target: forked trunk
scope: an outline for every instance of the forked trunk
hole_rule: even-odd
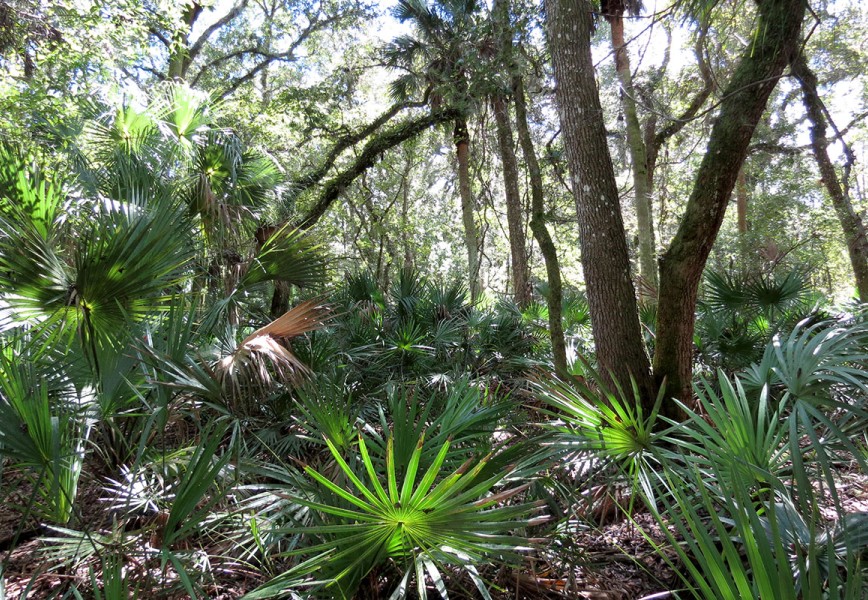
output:
[[[654,364],[654,372],[658,382],[666,378],[669,394],[690,403],[692,396],[693,339],[695,311],[698,289],[706,262],[723,220],[729,200],[748,150],[749,143],[758,122],[762,116],[770,94],[797,48],[805,6],[804,0],[759,0],[757,28],[749,47],[744,51],[733,76],[722,96],[719,114],[714,122],[706,152],[697,173],[694,185],[678,230],[669,248],[660,261],[660,282]],[[665,403],[665,412],[678,417],[679,412],[673,403]]]

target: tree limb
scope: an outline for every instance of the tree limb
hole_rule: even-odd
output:
[[[200,52],[208,40],[213,34],[236,18],[247,6],[249,0],[241,0],[238,4],[234,5],[230,11],[225,15],[206,29],[190,47],[188,53],[189,60],[193,61]]]
[[[435,125],[451,121],[461,115],[459,110],[452,108],[444,108],[398,125],[368,142],[349,166],[324,185],[311,209],[302,217],[298,224],[300,229],[307,229],[313,226],[339,196],[357,177],[374,164],[384,152],[417,135]],[[312,187],[313,183],[306,187]]]

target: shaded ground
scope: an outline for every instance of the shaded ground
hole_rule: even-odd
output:
[[[680,586],[677,576],[653,548],[640,529],[657,542],[664,539],[648,514],[637,514],[632,522],[623,520],[598,527],[576,524],[551,541],[550,551],[528,559],[527,568],[520,572],[509,571],[485,573],[495,579],[502,592],[493,595],[502,599],[582,598],[594,600],[636,600],[648,597],[655,600],[670,597],[664,593]],[[7,471],[2,479],[2,496],[4,500],[0,505],[0,559],[6,563],[4,576],[6,599],[47,598],[73,581],[83,589],[90,585],[94,560],[86,561],[73,571],[60,568],[44,559],[46,543],[37,536],[52,535],[51,531],[42,528],[32,519],[21,529],[22,508],[28,501],[31,487],[21,476]],[[212,558],[208,565],[211,583],[204,586],[208,598],[215,600],[236,599],[264,582],[265,576],[251,566]],[[80,520],[92,531],[107,531],[111,526],[111,516],[100,499],[102,493],[101,482],[93,477],[83,476],[77,500]],[[841,473],[839,489],[846,512],[868,512],[868,477],[855,471]],[[155,597],[153,590],[139,597],[178,600],[188,597],[169,568],[167,574],[170,581],[174,579],[177,591],[172,591],[172,585],[161,585]],[[125,567],[129,571],[139,570],[139,577],[143,582],[156,581],[161,575],[152,565],[149,572],[131,557]],[[13,547],[13,537],[23,533]],[[829,509],[827,516],[832,519],[834,511]]]

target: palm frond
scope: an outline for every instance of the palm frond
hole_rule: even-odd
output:
[[[293,308],[277,319],[246,337],[232,353],[220,359],[214,367],[215,378],[222,388],[224,396],[235,407],[255,405],[257,397],[262,397],[272,391],[278,382],[297,384],[309,375],[309,370],[285,344],[286,340],[323,327],[331,309],[314,301],[307,301]]]
[[[318,245],[302,230],[292,229],[289,225],[285,225],[271,236],[265,243],[257,256],[253,260],[241,279],[239,287],[244,288],[267,281],[281,280],[300,287],[311,287],[321,283],[325,275],[325,265]]]

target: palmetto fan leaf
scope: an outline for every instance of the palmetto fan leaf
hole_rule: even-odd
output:
[[[172,83],[165,86],[151,108],[160,128],[168,138],[176,140],[181,156],[192,151],[202,135],[207,132],[212,121],[212,114],[215,105],[207,95],[181,84]]]
[[[58,325],[70,333],[77,331],[89,344],[112,345],[124,339],[128,321],[140,321],[167,307],[169,291],[183,276],[190,254],[184,241],[187,230],[180,215],[168,206],[159,211],[116,207],[101,210],[95,214],[89,228],[82,232],[71,248],[53,240],[46,241],[31,227],[16,227],[7,221],[0,221],[0,295],[19,317],[43,328],[51,328]]]
[[[184,195],[191,214],[199,216],[202,221],[204,232],[216,244],[225,238],[243,232],[253,234],[252,217],[256,217],[264,208],[268,198],[280,180],[279,172],[270,160],[246,148],[241,139],[231,131],[209,130],[194,147],[189,182]]]
[[[0,141],[0,209],[0,218],[5,218],[20,224],[27,223],[44,239],[48,239],[53,232],[61,215],[66,198],[62,190],[62,182],[51,181],[33,158],[26,155],[18,146]]]
[[[529,541],[513,532],[534,523],[530,515],[541,507],[535,503],[508,504],[509,500],[524,491],[529,484],[497,488],[511,474],[511,468],[499,469],[493,474],[485,470],[493,455],[470,459],[454,471],[445,471],[444,465],[451,442],[444,442],[434,449],[436,456],[428,468],[420,467],[421,456],[430,452],[423,434],[419,440],[402,475],[396,468],[392,439],[388,439],[385,464],[378,466],[372,459],[364,436],[359,436],[357,456],[353,457],[359,471],[331,443],[326,442],[348,485],[342,487],[308,466],[305,471],[315,482],[318,493],[293,498],[297,503],[308,507],[319,516],[319,524],[283,529],[284,533],[301,533],[320,537],[323,542],[293,553],[314,557],[248,596],[252,599],[269,597],[283,593],[287,582],[306,575],[320,579],[322,592],[337,598],[351,598],[362,578],[375,569],[393,560],[405,572],[392,598],[404,597],[409,579],[416,572],[419,594],[426,598],[424,576],[431,577],[442,597],[448,597],[440,572],[445,570],[442,565],[452,565],[467,571],[485,598],[490,596],[473,564],[519,560],[521,551],[530,549]]]
[[[704,302],[717,310],[735,311],[740,309],[748,303],[748,294],[744,284],[737,281],[730,274],[709,270],[705,275],[707,287]]]
[[[797,270],[793,270],[780,277],[776,278],[770,277],[755,279],[747,284],[748,302],[764,314],[773,317],[778,314],[789,309],[803,304],[809,296],[809,289],[804,275]]]
[[[122,158],[134,158],[140,160],[148,160],[159,156],[157,144],[158,132],[157,124],[146,111],[140,111],[131,106],[123,106],[113,112],[91,120],[84,126],[85,144],[93,150],[94,157],[99,164],[110,165]]]
[[[267,281],[281,280],[300,287],[311,287],[317,285],[324,279],[325,269],[319,248],[305,232],[286,225],[273,234],[265,243],[259,253],[253,260],[241,280],[239,287],[243,288]]]
[[[800,323],[786,336],[776,336],[767,346],[761,361],[745,371],[742,379],[747,389],[758,390],[767,384],[774,389],[782,387],[792,396],[818,403],[832,400],[837,389],[850,388],[854,401],[860,396],[868,397],[868,327],[864,324],[829,321],[813,324],[807,320]]]
[[[442,20],[434,9],[424,0],[399,0],[393,11],[394,17],[401,22],[412,21],[419,24],[420,28],[424,30],[432,30],[442,24]]]

